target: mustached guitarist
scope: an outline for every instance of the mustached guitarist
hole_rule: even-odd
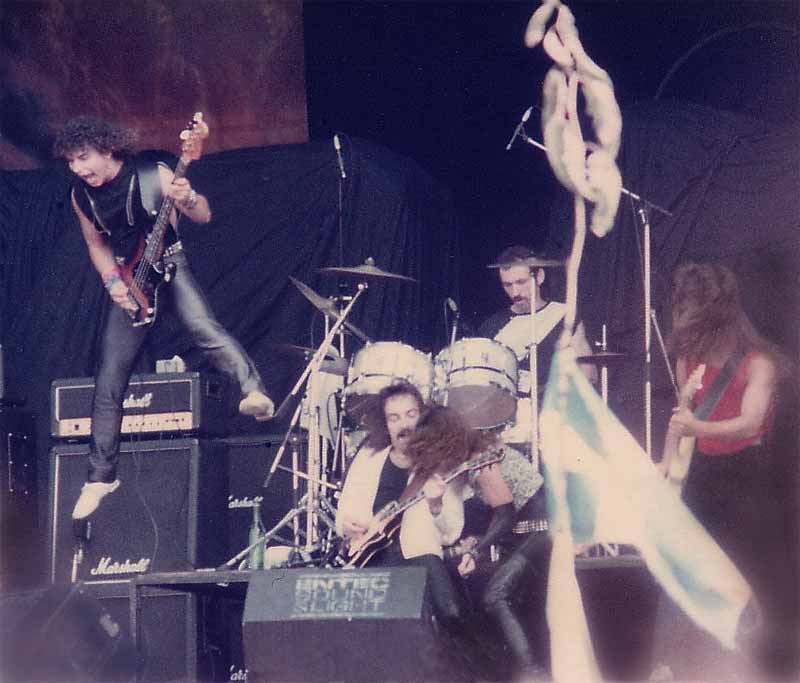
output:
[[[175,315],[183,324],[199,352],[217,369],[230,376],[241,388],[240,412],[267,420],[274,410],[255,365],[241,346],[216,319],[192,273],[177,233],[178,220],[181,215],[197,225],[211,221],[209,202],[182,173],[189,162],[200,155],[198,147],[207,131],[200,115],[182,138],[181,162],[174,173],[166,164],[150,162],[135,153],[136,136],[132,131],[91,116],[72,119],[57,136],[53,152],[67,161],[75,177],[70,200],[88,249],[90,260],[114,304],[105,317],[92,411],[92,425],[88,477],[71,516],[83,520],[96,509],[104,497],[118,488],[117,467],[123,394],[150,327],[139,313],[153,307],[153,289],[136,275],[155,225],[164,228],[163,240],[152,253],[151,260],[156,272],[170,273],[170,283],[160,288],[159,315]]]
[[[426,568],[432,609],[439,623],[455,638],[465,629],[465,609],[461,593],[457,591],[443,558],[443,547],[456,542],[463,528],[463,490],[465,474],[446,484],[442,476],[484,449],[481,435],[471,433],[450,409],[439,407],[426,408],[419,391],[411,384],[400,382],[387,387],[379,393],[375,414],[370,416],[369,436],[353,459],[346,476],[337,511],[336,528],[338,535],[347,542],[357,544],[369,533],[372,520],[389,503],[422,493],[422,499],[402,512],[397,540],[370,558],[369,567],[418,566]]]

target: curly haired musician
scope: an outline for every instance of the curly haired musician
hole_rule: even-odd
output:
[[[71,199],[91,260],[114,304],[107,315],[102,335],[99,367],[95,382],[88,478],[72,513],[73,519],[83,519],[95,510],[103,498],[118,487],[117,472],[123,395],[135,362],[147,336],[148,326],[133,326],[128,312],[134,307],[129,296],[129,287],[121,275],[121,267],[133,259],[153,225],[164,197],[171,197],[175,202],[165,240],[164,262],[174,264],[176,270],[171,282],[163,288],[163,297],[168,309],[177,316],[188,330],[197,348],[220,370],[236,380],[244,397],[239,407],[242,413],[265,419],[272,415],[273,407],[254,364],[241,346],[216,319],[191,271],[177,234],[178,219],[182,215],[197,223],[207,223],[212,219],[208,200],[196,191],[185,177],[176,178],[166,165],[146,161],[135,154],[135,132],[102,120],[85,116],[70,120],[57,135],[54,146],[55,155],[66,160],[75,177]]]
[[[443,547],[456,541],[463,528],[462,477],[445,485],[442,474],[484,448],[483,438],[470,432],[450,409],[437,407],[426,410],[420,392],[409,383],[392,384],[380,392],[378,413],[383,416],[381,422],[374,425],[365,443],[355,456],[347,474],[338,506],[336,522],[337,533],[352,544],[364,537],[374,516],[392,501],[399,500],[416,480],[425,500],[403,511],[398,540],[369,559],[370,566],[415,565],[427,568],[432,607],[437,618],[451,634],[463,633],[463,606],[443,559]]]

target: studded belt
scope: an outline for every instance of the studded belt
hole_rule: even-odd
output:
[[[535,532],[543,532],[548,530],[548,519],[530,519],[528,520],[521,520],[517,522],[512,529],[512,533],[516,535],[528,534]]]

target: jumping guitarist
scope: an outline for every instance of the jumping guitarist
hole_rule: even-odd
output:
[[[55,139],[54,154],[66,160],[75,178],[70,198],[92,261],[114,305],[105,317],[93,405],[88,477],[72,513],[73,519],[85,519],[96,509],[104,497],[118,488],[117,467],[124,391],[155,314],[157,297],[160,315],[175,315],[184,324],[198,350],[217,368],[237,381],[243,397],[238,410],[257,419],[269,419],[274,409],[256,368],[242,347],[218,322],[192,274],[176,230],[181,215],[198,224],[212,220],[208,200],[194,189],[183,173],[190,162],[200,156],[199,147],[208,130],[199,115],[181,136],[181,159],[175,173],[164,164],[150,162],[135,154],[135,132],[96,118],[83,116],[70,120]],[[163,223],[163,242],[154,245],[151,236],[160,219]],[[159,288],[151,279],[160,272],[168,275],[169,283]],[[149,282],[140,281],[138,273],[146,275]],[[147,253],[153,262],[141,263]]]

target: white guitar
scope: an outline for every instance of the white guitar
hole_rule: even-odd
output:
[[[676,440],[668,438],[665,443],[663,458],[667,460],[667,468],[666,477],[668,482],[680,493],[685,482],[695,445],[696,437],[690,436],[684,436]],[[694,395],[702,386],[702,379],[706,368],[706,364],[700,364],[691,374],[679,393],[678,410],[689,409],[690,403]]]

